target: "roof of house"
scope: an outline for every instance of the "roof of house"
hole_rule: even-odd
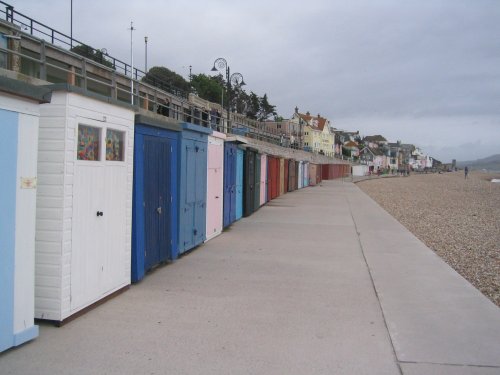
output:
[[[358,143],[357,143],[353,141],[349,141],[345,143],[344,142],[344,147],[352,148],[356,148],[358,147]]]
[[[359,135],[359,131],[347,131],[336,129],[335,128],[335,132],[340,135],[347,136],[351,136],[355,137],[355,136]]]
[[[387,140],[381,135],[376,135],[372,136],[365,136],[363,139],[364,142],[371,142],[375,143],[380,142],[387,142]]]
[[[399,146],[403,149],[410,150],[414,150],[415,148],[416,147],[412,144],[402,144]]]
[[[368,152],[375,156],[383,156],[384,154],[383,150],[376,148],[364,147],[361,151],[360,149],[360,153]]]
[[[318,130],[323,131],[324,127],[327,122],[327,119],[320,116],[321,115],[315,116],[311,116],[308,111],[308,113],[306,114],[298,113],[298,116],[301,118],[313,127],[317,128]],[[312,120],[317,120],[317,126],[314,126]]]

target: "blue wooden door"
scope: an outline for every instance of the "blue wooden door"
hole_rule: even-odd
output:
[[[206,238],[206,211],[207,189],[207,143],[196,141],[195,144],[195,162],[196,166],[195,177],[195,200],[194,204],[195,208],[194,215],[194,221],[193,240],[195,246],[204,242]]]
[[[193,234],[194,228],[194,215],[196,196],[195,192],[196,186],[195,187],[196,175],[195,177],[196,168],[195,141],[190,140],[185,140],[184,143],[185,162],[184,166],[185,166],[183,173],[185,174],[185,188],[184,200],[181,204],[181,231],[182,235],[179,252],[182,253],[187,249],[194,247],[194,238]]]
[[[236,149],[235,144],[225,143],[224,154],[224,195],[223,218],[223,226],[227,227],[236,220]]]
[[[178,197],[177,193],[178,173],[177,153],[179,140],[177,132],[159,128],[145,124],[135,124],[134,146],[133,200],[132,221],[131,282],[136,282],[142,279],[146,271],[155,265],[168,259],[176,259],[178,250]]]
[[[247,149],[245,152],[244,161],[244,183],[243,192],[244,196],[243,203],[243,215],[247,216],[251,215],[254,211],[255,187],[255,152]]]
[[[162,262],[167,260],[170,240],[170,224],[169,220],[170,204],[170,197],[168,176],[170,163],[170,145],[167,139],[149,136],[145,136],[144,141],[144,202],[145,256],[145,271]]]
[[[255,175],[255,179],[254,184],[255,182],[254,195],[254,207],[253,209],[255,213],[259,207],[260,209],[260,194],[261,196],[260,187],[261,183],[260,179],[261,173],[261,155],[256,153],[255,156]]]
[[[183,141],[183,158],[184,158],[182,174],[183,182],[181,189],[180,224],[179,251],[181,254],[191,249],[205,240],[206,222],[206,196],[207,174],[207,143],[188,139],[183,140]]]
[[[243,212],[243,150],[237,149],[236,170],[236,196],[235,219],[238,220],[242,218]]]

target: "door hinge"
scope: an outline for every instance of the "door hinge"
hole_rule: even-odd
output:
[[[170,149],[171,147],[171,154],[173,151],[173,147],[171,145]]]

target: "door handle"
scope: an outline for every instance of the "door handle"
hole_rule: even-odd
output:
[[[161,206],[156,209],[158,214],[162,214],[162,210]]]
[[[96,215],[97,217],[102,216],[103,216],[103,212],[101,211],[97,211]]]

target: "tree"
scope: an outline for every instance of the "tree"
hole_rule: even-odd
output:
[[[249,104],[249,95],[240,87],[242,86],[236,86],[232,91],[232,96],[231,96],[233,100],[235,109],[237,113],[244,114],[246,115],[248,106]]]
[[[142,81],[179,96],[179,91],[183,93],[194,92],[201,98],[209,101],[213,103],[221,103],[223,108],[227,109],[229,97],[227,87],[227,83],[222,74],[215,76],[210,76],[203,74],[191,75],[191,82],[186,81],[183,77],[165,67],[153,67],[147,73]],[[245,115],[249,118],[261,121],[265,121],[273,115],[275,119],[279,119],[275,106],[270,104],[267,95],[260,97],[253,92],[248,93],[239,85],[231,86],[230,95],[231,102],[229,103],[232,110]]]
[[[263,94],[265,95],[259,100],[260,104],[260,108],[259,115],[258,119],[261,121],[265,121],[267,119],[272,115],[277,116],[277,113],[275,109],[275,106],[270,104],[268,100],[267,94]]]
[[[257,119],[260,109],[260,101],[258,96],[253,92],[251,92],[248,99],[248,103],[247,107],[246,116],[252,119]]]
[[[142,79],[143,82],[147,83],[166,91],[176,94],[180,91],[181,96],[186,96],[191,90],[191,86],[189,82],[185,80],[182,76],[176,73],[165,67],[160,67],[156,66],[151,68]]]
[[[194,90],[200,98],[216,103],[221,103],[222,97],[224,91],[224,102],[226,103],[227,98],[227,94],[225,88],[225,84],[223,79],[221,75],[213,77],[204,74],[192,75],[191,84]]]
[[[106,66],[114,69],[113,65],[110,61],[106,60],[105,55],[102,51],[94,48],[90,46],[82,44],[71,48],[71,51],[81,56],[82,56]]]

